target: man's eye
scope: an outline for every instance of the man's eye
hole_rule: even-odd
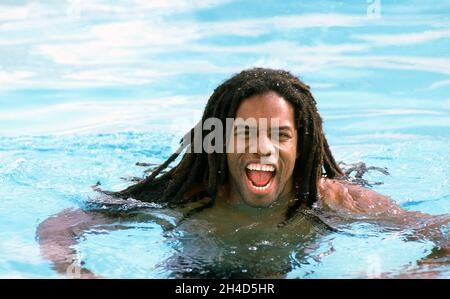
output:
[[[289,138],[292,136],[288,133],[282,132],[275,132],[274,134],[279,136],[281,138],[286,138],[284,139]]]

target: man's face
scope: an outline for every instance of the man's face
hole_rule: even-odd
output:
[[[297,154],[297,131],[295,127],[294,109],[291,104],[274,92],[269,92],[262,95],[256,95],[243,100],[238,108],[236,117],[244,120],[255,119],[257,124],[261,124],[260,119],[266,119],[267,129],[259,125],[257,129],[257,145],[256,152],[249,149],[251,143],[249,130],[243,130],[234,125],[231,137],[236,144],[244,138],[245,152],[237,152],[235,147],[233,153],[227,153],[227,160],[229,169],[231,201],[240,201],[254,207],[266,207],[280,199],[290,195],[293,187],[293,180],[292,176]],[[272,128],[272,119],[279,123]],[[278,134],[278,138],[272,138],[271,133]]]

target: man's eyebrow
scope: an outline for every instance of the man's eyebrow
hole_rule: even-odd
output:
[[[246,130],[251,129],[256,129],[257,127],[249,125],[238,124],[238,125],[233,126],[238,129],[243,129],[245,128]]]
[[[272,127],[272,130],[280,130],[278,131],[287,130],[292,130],[292,127],[290,126],[282,126],[280,127]]]
[[[292,129],[292,127],[290,126],[281,126],[279,127],[274,127],[270,128],[273,130],[284,131],[291,131]],[[252,129],[257,129],[257,127],[246,125],[235,125],[235,128],[242,130],[243,129],[247,130]]]

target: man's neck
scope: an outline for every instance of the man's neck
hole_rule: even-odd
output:
[[[255,220],[259,218],[268,220],[267,219],[283,221],[288,208],[294,200],[294,195],[292,190],[282,193],[276,201],[270,205],[265,207],[254,207],[249,205],[242,199],[240,194],[232,194],[238,192],[231,192],[231,188],[227,182],[226,184],[220,187],[216,199],[216,208],[227,209],[232,213],[238,217],[251,219]]]

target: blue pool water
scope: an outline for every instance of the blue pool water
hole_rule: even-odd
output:
[[[49,216],[67,208],[82,207],[89,196],[96,196],[90,187],[99,180],[104,188],[117,190],[129,184],[120,177],[143,176],[143,168],[134,164],[139,161],[161,163],[172,151],[169,140],[176,139],[176,133],[163,133],[154,131],[145,133],[131,132],[54,136],[0,137],[0,153],[2,164],[0,171],[1,214],[0,227],[1,236],[0,267],[3,277],[57,277],[50,264],[41,257],[35,235],[37,225]],[[404,114],[400,111],[389,113],[385,111],[357,111],[349,109],[344,112],[325,107],[322,109],[332,148],[338,160],[349,162],[364,161],[369,165],[384,167],[391,173],[387,176],[375,171],[368,174],[365,178],[372,182],[384,182],[373,189],[391,197],[405,209],[435,214],[450,213],[449,175],[448,170],[450,158],[450,137],[443,128],[432,123],[441,116],[448,115],[449,111],[417,110]],[[377,271],[393,276],[404,273],[405,269],[430,253],[434,246],[433,242],[424,240],[406,241],[401,231],[385,231],[377,225],[360,220],[345,228],[351,235],[343,233],[326,233],[311,243],[293,245],[287,257],[294,267],[288,272],[287,277],[367,277],[374,266]],[[78,253],[88,268],[105,277],[171,277],[171,271],[164,268],[164,263],[175,251],[172,239],[164,236],[162,227],[152,219],[143,222],[130,221],[128,229],[110,231],[102,229],[100,234],[94,230],[88,232],[78,245]],[[267,241],[267,235],[255,234],[248,240],[237,245],[241,255],[254,255],[265,250],[273,249],[275,258],[278,248],[274,245],[260,245]],[[444,277],[449,277],[450,266],[444,265],[434,270]],[[426,122],[430,124],[426,129],[406,120],[413,117],[416,123]],[[377,128],[381,118],[385,126],[390,126],[389,130]],[[222,251],[232,245],[219,246]],[[404,126],[395,124],[403,119]],[[252,247],[263,247],[253,252]],[[331,128],[347,128],[341,130]]]
[[[0,278],[57,278],[61,277],[41,255],[36,234],[37,226],[50,216],[67,209],[85,208],[87,199],[97,195],[90,187],[100,181],[104,189],[119,190],[130,183],[122,178],[142,177],[144,169],[135,162],[160,163],[171,154],[183,134],[198,121],[205,103],[215,87],[232,74],[247,67],[259,66],[289,69],[310,84],[324,122],[324,129],[336,159],[348,164],[362,161],[371,166],[387,168],[389,175],[373,170],[364,175],[374,190],[388,196],[407,210],[437,215],[450,214],[450,6],[449,1],[380,1],[380,15],[368,14],[368,1],[352,1],[352,5],[335,1],[246,1],[219,0],[190,3],[183,1],[151,2],[130,0],[119,4],[102,1],[64,1],[52,4],[29,2],[0,4]],[[442,230],[438,239],[411,238],[415,231],[408,227],[401,229],[366,219],[329,220],[337,232],[317,229],[306,221],[302,231],[288,230],[282,234],[253,227],[220,238],[214,235],[207,218],[197,218],[170,232],[165,231],[161,220],[174,224],[178,214],[145,207],[140,212],[142,217],[123,219],[122,229],[94,228],[86,232],[75,246],[79,260],[83,260],[86,268],[103,277],[120,278],[154,278],[200,276],[221,277],[269,277],[278,272],[288,278],[450,277],[449,256],[437,256],[434,262],[425,263],[443,241],[448,243],[448,231]]]

